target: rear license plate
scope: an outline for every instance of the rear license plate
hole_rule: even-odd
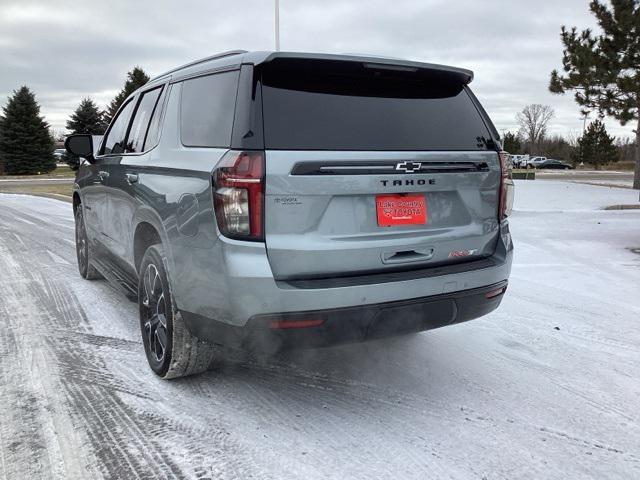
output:
[[[417,195],[376,195],[376,209],[378,225],[384,227],[398,225],[413,225],[426,224],[427,216],[426,203],[424,195],[415,194]]]

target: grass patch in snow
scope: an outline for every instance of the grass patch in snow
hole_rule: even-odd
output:
[[[37,175],[4,175],[0,176],[0,179],[38,179],[49,178],[53,179],[60,178],[75,178],[75,171],[67,166],[62,166],[55,169],[55,170],[49,173]]]
[[[72,183],[65,183],[63,184],[39,185],[27,184],[29,185],[20,185],[0,184],[0,193],[16,193],[38,195],[45,195],[49,194],[60,195],[71,197],[73,185]]]

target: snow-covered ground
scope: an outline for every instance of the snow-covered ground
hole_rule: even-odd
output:
[[[445,479],[585,478],[640,479],[640,253],[640,211],[603,211],[605,205],[637,203],[637,191],[552,181],[517,182],[516,210],[511,221],[517,251],[509,291],[499,310],[477,321],[420,334],[359,345],[292,353],[267,360],[238,356],[204,375],[171,382],[160,381],[147,369],[139,337],[136,307],[104,283],[82,281],[76,273],[71,206],[56,200],[0,194],[0,479],[175,478],[426,478]]]
[[[516,193],[514,207],[516,214],[513,220],[518,226],[519,213],[524,212],[550,213],[557,212],[592,212],[600,210],[612,205],[640,205],[639,198],[639,192],[635,190],[578,184],[556,180],[538,180],[532,181],[516,180]]]

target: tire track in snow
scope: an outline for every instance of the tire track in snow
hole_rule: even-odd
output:
[[[241,410],[259,410],[260,415],[270,419],[269,436],[276,435],[279,428],[288,429],[293,423],[300,438],[310,438],[335,454],[342,444],[358,445],[358,455],[333,458],[333,462],[342,462],[342,475],[346,478],[370,478],[373,470],[381,478],[416,478],[427,472],[432,472],[434,478],[463,478],[467,475],[451,461],[446,461],[447,454],[439,449],[433,441],[424,439],[423,419],[433,419],[454,429],[461,412],[450,405],[417,395],[390,389],[377,385],[303,370],[285,361],[271,359],[268,364],[257,362],[239,362],[224,374],[242,382],[241,394],[233,400],[242,404]],[[294,455],[291,459],[271,459],[283,462],[282,471],[301,470],[301,466],[295,463]],[[331,476],[331,464],[321,466],[315,465],[317,477]],[[284,448],[295,452],[300,450],[294,438],[286,441]],[[363,424],[370,430],[365,444],[361,444]],[[403,460],[401,464],[388,462],[387,456]],[[412,422],[407,418],[421,418],[421,422]],[[302,425],[296,424],[301,417],[306,420]],[[394,442],[389,442],[389,435],[395,436]],[[380,451],[385,451],[385,456],[380,458]],[[344,418],[349,418],[349,423],[345,425]],[[416,448],[407,449],[412,443]],[[330,467],[323,473],[322,467]],[[280,401],[284,396],[286,403]]]
[[[392,350],[379,343],[369,349],[334,350],[314,353],[321,360],[310,366],[299,358],[227,365],[219,377],[214,372],[176,382],[160,382],[147,371],[140,343],[108,336],[110,329],[130,328],[132,338],[139,338],[132,308],[121,308],[124,298],[109,297],[97,305],[106,313],[89,310],[93,296],[105,297],[106,284],[82,282],[77,278],[70,229],[55,227],[55,214],[49,228],[17,222],[6,226],[0,209],[0,244],[11,231],[25,241],[25,246],[9,234],[14,257],[36,273],[28,279],[11,275],[0,283],[1,290],[19,288],[41,296],[35,316],[26,323],[43,325],[54,316],[48,341],[38,347],[46,352],[51,376],[66,384],[59,388],[65,399],[64,411],[87,439],[78,451],[95,454],[93,477],[144,478],[173,477],[171,467],[148,467],[157,452],[172,461],[184,478],[325,478],[330,477],[385,478],[634,478],[639,477],[636,458],[627,456],[638,450],[638,424],[618,417],[606,420],[582,398],[562,389],[563,384],[582,391],[591,386],[608,403],[615,403],[594,370],[592,378],[561,371],[568,361],[581,361],[582,369],[594,364],[603,352],[547,335],[555,312],[579,325],[588,320],[595,333],[605,309],[625,316],[636,308],[607,303],[598,311],[584,296],[572,300],[588,306],[574,312],[561,295],[522,301],[522,290],[510,289],[515,307],[477,323],[420,336],[418,340],[399,344]],[[630,350],[611,345],[611,365],[602,364],[603,370],[639,364]],[[611,333],[612,340],[632,345],[637,336]],[[70,261],[70,266],[58,265],[44,250],[48,249]],[[635,410],[630,396],[617,407],[631,415]],[[22,329],[15,342],[33,346]],[[615,430],[624,422],[626,435],[618,443]],[[514,337],[535,350],[518,349]],[[107,320],[114,323],[104,329],[96,323]],[[553,356],[557,348],[566,349],[567,355]],[[380,373],[361,381],[372,368]],[[125,429],[136,427],[143,437]],[[139,452],[147,445],[151,453]]]
[[[9,304],[28,304],[30,309],[39,315],[23,315],[21,320],[47,321],[47,327],[58,330],[87,331],[86,317],[75,297],[70,291],[56,281],[52,281],[48,278],[46,268],[38,269],[31,269],[23,262],[13,262],[14,270],[12,277],[31,279],[25,285],[27,291],[15,292],[15,300]],[[46,339],[48,357],[58,359],[52,363],[61,368],[60,383],[68,398],[78,399],[76,385],[93,389],[94,396],[82,396],[82,403],[86,404],[97,403],[102,404],[123,387],[109,384],[112,378],[102,365],[103,371],[99,371],[100,363],[89,355],[90,351],[68,348],[68,342],[58,342],[55,337]],[[135,465],[128,475],[136,471],[144,472],[150,470],[150,466],[156,470],[154,476],[150,477],[146,474],[139,478],[180,478],[180,472],[175,466],[162,459],[162,455],[156,452],[149,464]],[[97,416],[81,419],[85,431],[92,433],[97,419],[104,425],[101,419],[114,414],[110,409],[102,409]],[[114,445],[129,445],[133,437],[125,429],[120,438],[114,438]],[[104,442],[101,441],[94,446],[99,459],[108,464],[110,459],[104,453]],[[140,434],[137,433],[138,443],[137,448],[139,452],[150,452],[149,445],[140,445]],[[128,470],[106,472],[105,478],[115,478]],[[47,472],[55,472],[50,464],[39,469],[44,472],[42,478],[48,478]],[[60,357],[73,351],[72,361],[62,362]],[[95,383],[107,382],[107,388],[101,389],[99,395]],[[14,257],[15,253],[9,247],[4,259]],[[38,255],[38,264],[45,264],[46,255]],[[82,372],[80,381],[76,384],[73,373]],[[67,411],[76,410],[79,405],[66,406]],[[49,453],[52,447],[41,447],[45,454]],[[37,337],[37,333],[31,335],[25,334],[26,339]],[[32,325],[34,333],[39,331],[37,325]],[[115,431],[114,427],[118,422],[113,422],[109,427]],[[24,330],[29,325],[25,321]],[[63,475],[53,475],[58,479]],[[31,451],[36,448],[31,444]],[[19,465],[23,462],[12,462]]]
[[[91,438],[96,440],[93,446],[101,466],[118,466],[115,470],[103,472],[106,478],[115,478],[125,472],[130,476],[140,472],[146,472],[138,478],[180,478],[181,474],[179,468],[168,459],[163,457],[162,452],[154,445],[144,441],[144,435],[139,426],[126,411],[127,407],[117,400],[118,391],[128,390],[111,375],[100,358],[94,355],[94,350],[77,348],[83,344],[72,344],[64,341],[58,342],[56,338],[49,338],[48,343],[50,351],[61,371],[62,387],[67,395],[73,402],[69,407],[71,411],[79,411],[81,404],[95,404],[91,410],[83,410],[92,415],[77,419]],[[85,331],[89,329],[84,312],[77,301],[74,294],[64,286],[50,280],[42,270],[37,272],[38,281],[31,284],[30,301],[37,306],[41,316],[48,319],[49,325],[59,330]],[[127,450],[105,448],[107,444],[115,445],[127,445]],[[120,460],[124,456],[126,462],[124,466]],[[132,467],[131,471],[126,469],[127,465]]]
[[[59,382],[66,400],[65,411],[85,433],[89,441],[83,447],[91,446],[90,450],[96,457],[94,464],[105,478],[187,478],[186,474],[178,464],[173,461],[170,453],[176,439],[175,430],[182,430],[179,444],[185,446],[187,451],[199,449],[199,445],[206,445],[214,439],[218,441],[218,450],[228,461],[219,466],[208,457],[206,447],[200,456],[202,463],[191,465],[192,473],[198,472],[206,477],[212,471],[217,471],[220,478],[247,478],[251,476],[252,464],[250,460],[233,460],[240,452],[227,433],[219,425],[213,430],[202,430],[192,439],[194,432],[155,418],[151,424],[146,410],[137,411],[122,400],[134,398],[150,404],[152,410],[155,403],[143,388],[149,385],[149,375],[143,362],[141,342],[135,344],[135,352],[142,374],[135,377],[113,376],[103,360],[124,351],[121,346],[126,345],[125,353],[132,354],[131,342],[121,339],[93,336],[83,308],[75,295],[54,272],[64,271],[75,274],[75,264],[62,265],[50,255],[51,244],[43,233],[46,228],[33,222],[33,228],[26,234],[20,230],[20,249],[32,251],[28,261],[15,262],[16,268],[11,277],[30,280],[21,283],[27,289],[19,295],[38,312],[31,320],[44,321],[52,333],[44,344],[50,363],[55,364],[60,371]],[[15,247],[7,254],[17,259],[22,256]],[[17,229],[13,223],[3,223],[1,228],[11,230]],[[72,255],[73,251],[67,242],[60,247]],[[50,467],[41,467],[42,472],[51,471]],[[160,382],[159,389],[163,388],[168,384]]]
[[[69,231],[74,229],[73,219],[64,214],[42,215],[38,212],[28,213],[23,210],[12,207],[5,204],[4,203],[3,208],[7,215],[10,214],[11,219],[17,220],[30,225],[50,229],[53,227],[56,229],[63,230],[67,235]],[[65,204],[71,214],[72,218],[72,208],[70,204]]]
[[[0,238],[0,268],[4,274],[0,281],[0,289],[3,293],[0,309],[3,324],[0,335],[6,345],[6,335],[11,334],[12,352],[3,351],[2,362],[3,408],[0,415],[9,414],[3,421],[3,433],[0,444],[9,473],[7,478],[22,478],[27,477],[48,479],[91,474],[91,462],[77,449],[82,443],[69,428],[57,399],[57,394],[50,377],[55,376],[55,365],[46,363],[46,348],[41,331],[32,325],[32,319],[38,319],[37,308],[30,300],[29,290],[35,279],[27,272],[22,272],[21,264],[16,261],[12,248],[16,245],[7,235]],[[17,282],[12,282],[15,275],[24,280]],[[62,437],[68,445],[60,443]]]

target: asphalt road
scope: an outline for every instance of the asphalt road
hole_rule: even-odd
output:
[[[640,253],[640,211],[600,211],[607,204],[632,202],[633,191],[557,182],[518,182],[517,210],[511,221],[518,252],[509,290],[501,308],[483,319],[434,331],[377,342],[258,359],[239,354],[199,376],[170,382],[159,380],[147,368],[139,336],[136,307],[102,281],[86,282],[76,273],[71,206],[52,199],[0,194],[0,479],[313,478],[453,478],[457,479],[572,478],[640,479],[640,328]]]
[[[633,184],[634,173],[630,171],[606,171],[584,170],[566,170],[562,171],[556,170],[536,170],[536,180],[556,180],[573,181],[573,182],[606,186],[623,187],[630,188]]]

